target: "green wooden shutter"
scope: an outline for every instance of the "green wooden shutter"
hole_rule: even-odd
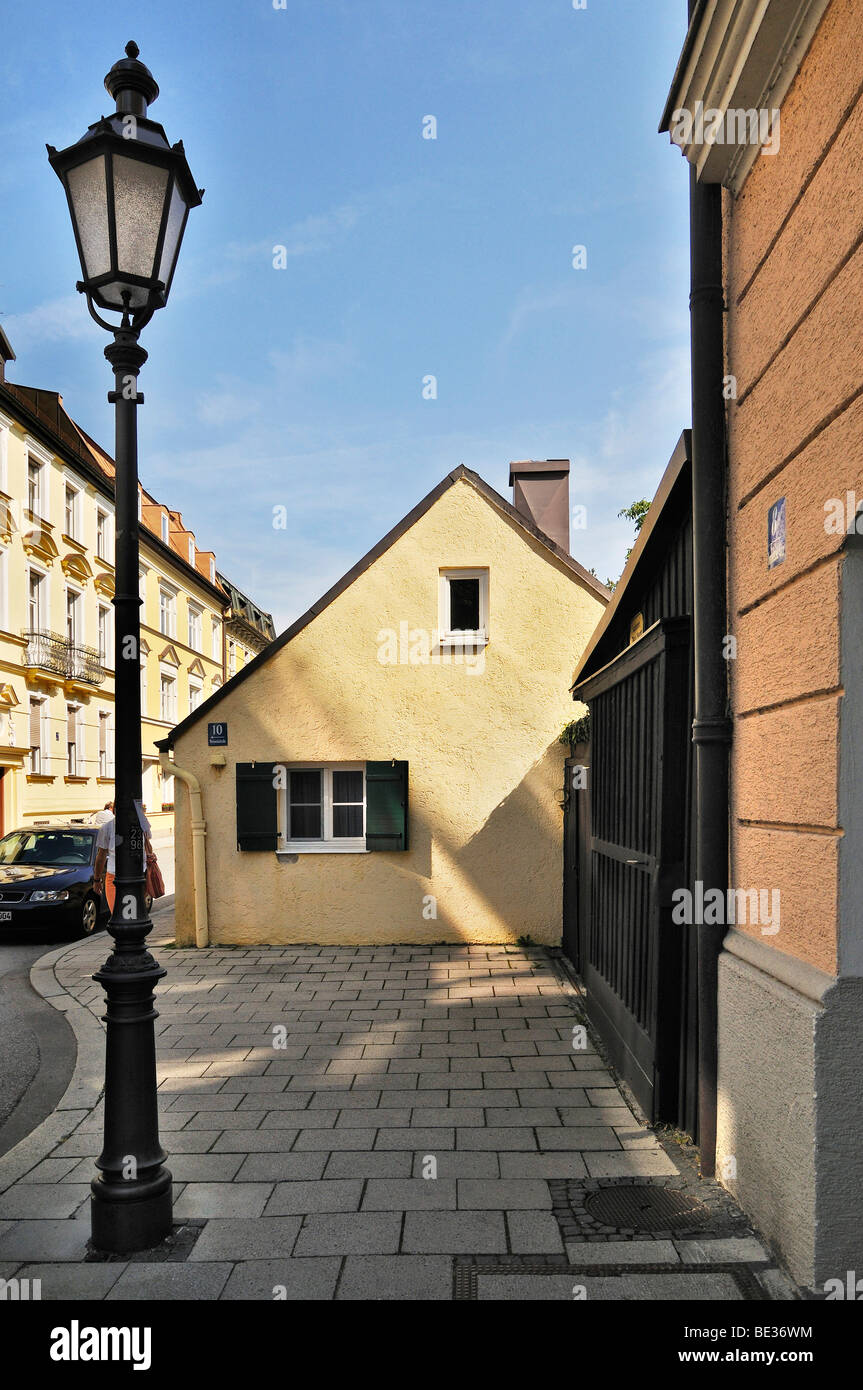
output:
[[[236,793],[237,839],[238,849],[245,851],[276,851],[278,835],[276,791],[274,783],[276,765],[261,762],[251,764],[239,762],[236,766]]]
[[[408,763],[404,761],[377,761],[366,763],[366,848],[370,851],[406,851],[408,847]]]

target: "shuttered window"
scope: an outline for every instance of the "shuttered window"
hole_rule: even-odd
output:
[[[278,836],[276,790],[276,767],[271,763],[236,764],[237,845],[239,850],[256,852],[276,850]]]
[[[369,851],[405,851],[409,848],[408,825],[408,763],[403,760],[382,762],[367,762],[366,767],[366,846]]]
[[[34,774],[42,773],[42,715],[43,701],[30,698],[30,771]]]
[[[78,774],[78,758],[77,735],[78,709],[73,706],[67,706],[67,775],[74,776]]]

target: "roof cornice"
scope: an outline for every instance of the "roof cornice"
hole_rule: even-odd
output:
[[[74,469],[109,500],[115,502],[115,488],[112,480],[88,453],[79,452],[32,409],[24,397],[15,392],[16,383],[0,382],[0,403],[9,415],[20,423],[69,468]],[[161,541],[160,537],[139,523],[139,535],[142,546],[147,546],[172,568],[178,570],[187,582],[187,588],[192,581],[208,595],[221,612],[227,604],[227,597],[219,586],[213,585],[196,569]],[[61,404],[62,410],[79,437],[83,434]],[[87,447],[82,438],[82,450]]]
[[[660,132],[668,132],[705,183],[721,183],[738,194],[772,129],[773,113],[780,110],[830,0],[700,0],[694,11],[659,127]],[[737,140],[727,114],[752,112],[759,113],[761,123],[758,140]],[[687,113],[693,129],[686,131],[680,113]],[[778,130],[773,130],[772,141],[778,150]],[[717,130],[720,138],[710,139],[711,126]]]

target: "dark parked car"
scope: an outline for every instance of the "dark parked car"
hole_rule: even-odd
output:
[[[51,825],[13,831],[0,838],[0,928],[54,928],[89,934],[107,923],[108,911],[104,896],[95,892],[93,880],[98,826]]]

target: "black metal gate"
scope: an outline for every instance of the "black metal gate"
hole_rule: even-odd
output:
[[[673,890],[690,886],[689,847],[691,689],[688,617],[659,619],[641,638],[579,686],[578,695],[591,705],[591,735],[588,789],[569,791],[565,824],[565,946],[585,982],[588,1014],[605,1041],[612,1060],[651,1119],[668,1121],[694,1132],[695,1021],[690,931],[671,920]]]

